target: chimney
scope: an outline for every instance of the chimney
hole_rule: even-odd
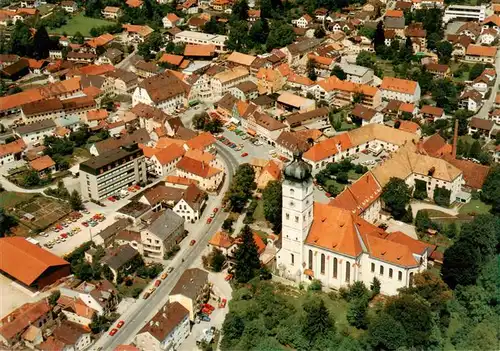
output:
[[[458,138],[458,119],[455,119],[454,133],[452,149],[452,158],[455,159],[456,159],[457,144]]]

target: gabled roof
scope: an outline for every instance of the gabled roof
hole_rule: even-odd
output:
[[[182,157],[183,156],[185,152],[184,148],[176,144],[171,144],[171,145],[156,152],[153,157],[155,157],[162,166],[166,165],[175,160]]]
[[[15,338],[19,334],[21,333],[33,323],[50,312],[51,308],[46,299],[43,299],[34,303],[27,303],[18,308],[3,318],[0,322],[0,335],[4,338],[9,341]],[[26,241],[23,237],[18,239]],[[19,264],[22,265],[22,257]]]
[[[451,154],[452,150],[452,146],[446,143],[446,141],[437,133],[428,138],[420,144],[424,152],[431,156],[435,157],[439,157],[445,154]]]
[[[29,162],[30,167],[34,170],[38,171],[42,171],[55,166],[55,163],[50,156],[46,155]]]
[[[228,249],[229,248],[234,244],[234,240],[228,233],[220,231],[217,231],[212,237],[209,241],[209,244],[216,247]]]
[[[233,51],[226,60],[233,63],[249,67],[253,62],[256,58],[255,56],[245,54],[235,51]]]
[[[160,309],[150,321],[146,323],[144,327],[140,330],[138,334],[149,333],[153,338],[162,343],[167,338],[184,319],[189,317],[189,311],[182,305],[178,302],[171,303],[168,303],[162,307]]]
[[[396,78],[390,77],[384,77],[380,88],[386,90],[394,91],[407,94],[414,94],[417,87],[418,83],[414,81]]]
[[[208,179],[223,171],[217,168],[216,168],[197,160],[184,156],[176,165],[177,169],[181,170],[187,173],[203,178]]]
[[[481,165],[471,161],[467,160],[463,160],[455,159],[448,155],[445,159],[451,164],[462,171],[466,186],[479,190],[481,189],[487,177],[490,170],[490,166]]]
[[[215,144],[216,141],[212,134],[208,132],[204,132],[187,141],[186,144],[187,145],[189,149],[198,149],[203,150],[209,146]]]
[[[469,45],[466,50],[466,55],[476,56],[487,57],[495,57],[497,52],[497,48],[495,47],[490,47],[478,45]]]
[[[470,121],[470,126],[478,129],[490,131],[492,130],[495,124],[492,120],[482,119],[483,118],[472,117]]]

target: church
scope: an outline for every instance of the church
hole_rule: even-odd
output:
[[[435,250],[435,246],[414,239],[401,232],[388,233],[382,229],[368,222],[351,211],[328,204],[315,203],[311,166],[303,161],[301,157],[297,157],[285,167],[282,188],[282,245],[277,255],[277,270],[282,277],[298,282],[308,282],[318,278],[324,287],[336,289],[348,286],[357,281],[362,281],[368,288],[375,277],[381,281],[381,293],[387,295],[396,295],[399,288],[408,287],[414,274],[425,270],[431,253]]]

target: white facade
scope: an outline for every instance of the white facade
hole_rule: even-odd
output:
[[[419,102],[421,94],[421,90],[419,84],[417,83],[415,90],[412,92],[403,92],[399,91],[380,88],[380,89],[382,93],[382,98],[388,100],[396,100],[405,102],[410,103],[415,103]]]
[[[200,44],[208,45],[210,44],[215,45],[216,52],[220,53],[226,51],[226,42],[228,37],[224,35],[217,35],[202,33],[191,31],[183,31],[174,35],[173,43]]]
[[[193,209],[184,199],[181,199],[173,208],[172,210],[186,221],[193,222],[198,220],[200,217],[200,211],[198,210]],[[202,204],[200,204],[200,208],[202,208],[205,202],[204,200]]]
[[[190,328],[189,315],[186,315],[184,319],[177,325],[174,328],[165,338],[164,340],[159,340],[149,332],[144,332],[136,335],[135,342],[136,346],[140,349],[146,351],[178,350],[183,341],[189,336],[190,332]],[[158,322],[150,321],[150,323],[160,323]]]
[[[454,19],[463,20],[467,19],[474,20],[480,22],[484,21],[486,14],[486,5],[477,6],[457,5],[451,5],[444,11],[443,22],[446,23]]]
[[[132,106],[142,103],[146,104],[150,106],[156,107],[167,113],[174,113],[177,108],[181,107],[186,105],[186,99],[184,93],[180,93],[176,95],[170,97],[169,99],[155,103],[149,95],[146,89],[140,87],[136,87],[132,96]]]

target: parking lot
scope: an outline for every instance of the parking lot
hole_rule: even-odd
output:
[[[259,138],[257,145],[252,142],[252,138],[240,128],[234,128],[232,131],[225,126],[223,131],[218,138],[222,137],[226,138],[230,142],[236,144],[235,148],[225,145],[227,149],[232,151],[234,157],[235,157],[239,164],[250,162],[251,158],[270,159],[270,151],[275,149],[271,145],[265,144]]]

